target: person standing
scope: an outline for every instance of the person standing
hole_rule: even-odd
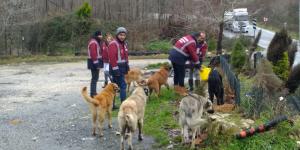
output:
[[[92,79],[91,77],[90,90],[90,96],[93,97],[96,95],[97,95],[97,82],[99,78],[99,72],[100,68],[103,68],[102,53],[101,47],[102,35],[101,31],[96,31],[91,38],[88,43],[88,53],[87,66],[91,71]]]
[[[126,75],[129,70],[128,53],[128,47],[126,41],[127,32],[126,28],[122,27],[118,27],[116,31],[116,35],[115,40],[114,40],[109,44],[108,49],[108,54],[110,69],[110,74],[112,75],[112,79],[114,83],[115,83],[119,86],[120,90],[120,99],[122,103],[126,98],[126,87],[127,87],[124,76]],[[113,108],[115,109],[117,108],[114,101]]]
[[[169,60],[171,61],[174,71],[174,88],[176,93],[183,95],[185,95],[187,92],[184,86],[185,70],[185,62],[189,60],[193,62],[195,68],[200,69],[201,66],[198,55],[196,53],[196,44],[200,37],[200,32],[198,32],[193,34],[187,35],[183,37],[176,41],[175,45],[173,47],[170,51],[169,56]]]
[[[208,46],[207,47],[206,38],[206,34],[204,32],[200,32],[200,36],[199,40],[196,45],[197,45],[196,48],[197,46],[196,52],[199,58],[200,65],[202,65],[203,61],[204,61]],[[194,90],[194,81],[193,79],[195,75],[195,87],[197,88],[200,84],[200,77],[199,75],[200,69],[194,67],[193,63],[191,61],[189,64],[190,71],[189,69],[189,81],[188,79],[189,87],[190,87],[189,90],[192,91]]]
[[[104,84],[102,88],[105,88],[108,83],[108,79],[110,79],[109,68],[108,50],[108,46],[111,41],[113,41],[113,38],[111,34],[109,33],[107,33],[105,39],[105,40],[102,45],[102,56],[104,64],[104,80],[105,78]]]

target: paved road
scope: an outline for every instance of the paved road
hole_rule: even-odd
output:
[[[267,52],[266,50],[268,47],[275,34],[273,31],[267,30],[259,27],[258,26],[255,34],[257,35],[258,31],[261,30],[262,30],[262,34],[260,40],[258,44],[259,46],[265,49],[263,52],[263,53],[265,56]],[[296,52],[294,66],[298,64],[300,64],[300,47],[299,40],[293,40],[293,41],[298,43],[298,51]],[[224,36],[231,38],[235,37],[239,34],[237,33],[233,33],[227,30],[224,30]],[[250,25],[248,33],[243,33],[243,35],[248,36],[252,36],[254,35],[254,31],[252,26]]]
[[[34,64],[6,65],[0,66],[0,150],[75,150],[84,149],[88,150],[101,149],[105,150],[110,149],[119,149],[119,137],[115,135],[117,128],[117,122],[114,118],[113,125],[113,129],[108,129],[106,124],[103,138],[95,137],[91,136],[91,117],[87,105],[83,100],[80,94],[81,87],[89,85],[90,74],[86,68],[85,62],[78,62],[76,63]],[[150,149],[155,141],[150,137],[145,137],[144,142],[138,142],[135,135],[134,143],[135,149]],[[163,62],[167,60],[136,60],[131,63],[132,66],[142,67],[150,63]]]

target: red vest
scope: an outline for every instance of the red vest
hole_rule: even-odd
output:
[[[194,38],[190,35],[186,35],[188,36],[185,36],[181,38],[176,42],[174,47],[173,47],[176,51],[180,53],[186,57],[190,57],[194,63],[199,63],[199,59],[196,53],[196,42]]]
[[[91,39],[89,42],[88,47],[88,58],[94,60],[92,61],[96,61],[101,58],[102,58],[101,51],[101,49],[98,43],[95,39]]]
[[[113,41],[109,43],[108,52],[109,59],[109,63],[113,70],[119,69],[118,64],[127,63],[128,63],[128,49],[126,43],[122,44],[117,41],[118,40],[113,40]]]
[[[102,58],[104,63],[108,63],[109,62],[108,55],[108,47],[105,42],[102,44]]]

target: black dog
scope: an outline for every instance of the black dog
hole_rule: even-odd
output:
[[[209,97],[212,102],[213,102],[214,96],[216,96],[217,100],[217,105],[223,105],[224,103],[224,90],[223,86],[222,77],[218,72],[216,69],[212,69],[212,70],[209,75],[208,80],[208,87]]]

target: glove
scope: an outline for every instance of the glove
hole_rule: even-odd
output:
[[[194,67],[200,70],[201,68],[201,63],[197,63],[199,64],[194,64]]]
[[[119,69],[115,69],[117,70],[112,70],[112,75],[115,76],[120,76],[120,73]]]
[[[185,64],[185,68],[187,68],[192,69],[194,66],[195,65],[191,62]]]
[[[97,69],[98,67],[98,69],[103,68],[103,60],[102,59],[98,59]]]

